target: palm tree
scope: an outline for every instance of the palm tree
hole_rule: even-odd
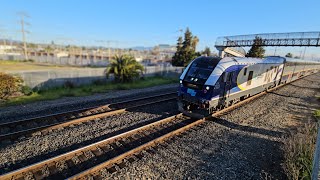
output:
[[[107,67],[106,71],[107,79],[111,73],[113,73],[115,78],[115,81],[118,82],[129,82],[138,77],[139,77],[140,72],[142,75],[144,68],[140,63],[139,63],[135,60],[133,56],[125,55],[119,55],[121,56],[116,55],[110,62],[110,63]]]

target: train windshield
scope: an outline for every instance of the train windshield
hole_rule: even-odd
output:
[[[209,77],[212,72],[218,63],[220,59],[215,59],[208,57],[201,57],[194,60],[194,61],[190,67],[184,79],[184,81],[185,81],[189,83],[203,85]]]

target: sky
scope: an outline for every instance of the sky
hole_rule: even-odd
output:
[[[32,42],[47,43],[52,42],[64,44],[93,45],[107,45],[106,41],[110,41],[111,46],[118,47],[149,46],[160,44],[175,44],[178,36],[181,35],[180,29],[185,30],[188,26],[192,33],[200,38],[198,50],[202,50],[206,45],[213,49],[216,38],[220,36],[265,33],[320,31],[320,17],[319,10],[320,0],[267,0],[263,1],[253,0],[232,0],[226,1],[202,0],[91,0],[9,0],[1,2],[0,11],[0,38],[5,37],[16,39],[21,39],[21,33],[18,32],[20,28],[18,12],[26,12],[30,17],[25,19],[31,24],[25,28],[31,32],[27,36],[27,40]]]

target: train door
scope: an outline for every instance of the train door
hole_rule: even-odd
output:
[[[248,86],[250,86],[252,84],[253,72],[254,71],[250,71],[248,76],[247,85]]]
[[[220,94],[220,103],[218,103],[223,105],[225,102],[226,98],[228,98],[230,94],[230,90],[232,89],[232,81],[234,80],[232,80],[235,73],[236,72],[226,72],[223,74],[222,85],[222,86]]]

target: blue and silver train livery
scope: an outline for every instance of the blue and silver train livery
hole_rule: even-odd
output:
[[[290,59],[282,57],[276,56],[267,57],[262,59],[256,58],[228,57],[223,58],[213,57],[204,57],[202,56],[195,59],[189,64],[180,77],[180,85],[178,93],[178,105],[180,111],[188,115],[200,117],[209,115],[216,111],[229,106],[246,98],[276,86],[282,83],[286,83],[313,72],[320,68],[320,63],[303,61],[295,59]]]

